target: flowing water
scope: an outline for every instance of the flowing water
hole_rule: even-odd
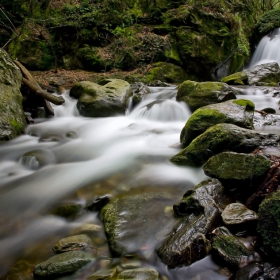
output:
[[[76,108],[76,101],[65,94],[66,103],[62,106],[54,106],[56,117],[49,119],[37,119],[35,124],[27,126],[26,134],[0,146],[0,218],[1,222],[0,235],[0,275],[4,275],[15,261],[23,259],[35,264],[45,260],[53,255],[51,248],[58,240],[73,233],[86,224],[102,225],[96,213],[85,211],[74,220],[67,220],[51,214],[51,209],[63,203],[76,203],[84,206],[87,200],[96,195],[110,194],[112,197],[132,191],[139,193],[154,187],[160,192],[170,192],[173,196],[173,203],[179,200],[188,188],[200,182],[206,177],[200,168],[178,167],[169,162],[169,158],[179,151],[179,134],[191,113],[185,105],[175,101],[176,90],[174,86],[166,88],[151,88],[152,92],[134,109],[128,111],[126,116],[103,118],[86,118],[79,115]],[[154,236],[159,234],[158,224],[152,219],[145,232],[153,257],[143,254],[142,265],[154,267],[163,275],[171,279],[194,279],[207,280],[228,279],[220,273],[220,267],[208,257],[188,267],[169,270],[156,258]],[[93,237],[93,246],[98,247],[97,257],[103,256],[110,257],[104,234]],[[141,241],[135,241],[133,247],[142,247]],[[87,279],[79,275],[66,279]],[[143,231],[143,226],[136,226],[136,231]],[[156,204],[151,212],[158,212]],[[276,101],[270,96],[270,104]],[[172,217],[172,209],[168,215]],[[262,100],[266,99],[263,92]],[[162,234],[168,233],[164,229]]]
[[[248,68],[250,68],[256,65],[262,64],[275,61],[280,65],[280,51],[279,53],[280,45],[280,28],[278,28],[273,31],[271,31],[268,35],[264,36],[258,45],[253,55]]]

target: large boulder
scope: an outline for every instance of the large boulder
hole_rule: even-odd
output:
[[[203,164],[211,157],[224,151],[229,151],[246,153],[251,152],[255,149],[261,146],[275,146],[279,144],[280,139],[278,135],[271,133],[246,129],[237,126],[233,124],[223,123],[212,126],[203,133],[193,140],[187,147],[171,158],[171,161],[176,164],[180,165],[199,166]]]
[[[70,91],[70,96],[78,99],[77,107],[81,115],[88,117],[107,117],[117,115],[124,115],[126,109],[128,98],[132,95],[132,91],[131,87],[128,82],[120,79],[108,79],[101,81],[101,84],[99,84],[87,81],[80,82],[75,84]]]
[[[201,183],[185,193],[184,197],[178,204],[173,207],[176,214],[184,217],[172,230],[157,250],[159,256],[163,263],[172,268],[180,266],[189,265],[194,262],[205,257],[211,251],[211,246],[205,235],[213,230],[214,225],[220,215],[220,211],[217,206],[218,201],[220,200],[223,194],[223,187],[219,181],[214,179],[210,179]]]
[[[206,175],[211,177],[216,178],[221,181],[226,188],[231,189],[242,189],[243,194],[246,194],[261,183],[268,171],[272,163],[265,157],[261,155],[248,154],[244,154],[231,152],[224,152],[210,158],[203,167],[203,169]]]
[[[187,80],[180,85],[178,91],[176,98],[177,101],[182,101],[186,103],[190,108],[193,111],[201,107],[212,104],[218,103],[232,99],[236,99],[235,92],[231,87],[224,83],[218,82],[201,82],[201,83],[193,81]]]
[[[20,89],[22,77],[21,72],[6,52],[2,49],[0,49],[0,109],[0,141],[8,140],[13,138],[23,133],[26,126],[25,116],[22,107],[22,96],[20,92]]]
[[[183,148],[189,145],[193,139],[194,139],[205,131],[210,127],[217,124],[222,123],[231,123],[241,127],[251,129],[253,128],[253,124],[254,104],[248,100],[241,99],[237,100],[232,100],[216,104],[208,105],[200,108],[195,111],[188,120],[181,132],[180,138]]]
[[[257,230],[260,235],[262,239],[263,244],[267,250],[275,256],[276,256],[279,261],[280,257],[280,241],[279,237],[280,233],[280,190],[274,193],[267,196],[260,205],[258,213],[259,217],[258,225]]]
[[[279,66],[277,62],[270,62],[265,64],[257,65],[247,70],[241,71],[243,72],[238,72],[231,75],[223,78],[221,81],[226,83],[233,84],[246,84],[256,86],[277,86],[280,81],[280,70]]]

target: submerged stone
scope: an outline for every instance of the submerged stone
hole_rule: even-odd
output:
[[[66,218],[74,218],[80,213],[82,209],[82,205],[80,204],[67,204],[65,205],[60,205],[53,210],[52,213],[52,214]]]
[[[124,270],[122,271],[112,278],[112,280],[124,280],[122,279],[133,280],[137,279],[146,280],[159,280],[159,274],[155,269],[147,268],[137,268],[135,269],[130,269]]]
[[[220,180],[226,188],[233,189],[239,189],[243,188],[242,191],[244,194],[250,191],[261,183],[269,169],[272,163],[265,157],[261,155],[245,154],[230,152],[224,152],[210,158],[203,167],[203,169],[206,175]]]
[[[227,228],[223,227],[218,227],[220,228],[215,229],[213,238],[212,246],[214,253],[215,257],[219,258],[228,265],[230,266],[237,267],[243,262],[248,259],[253,258],[253,253],[246,248],[244,244],[240,241],[232,234],[230,232]]]
[[[253,122],[254,104],[248,100],[240,99],[238,100],[232,100],[216,104],[208,105],[200,108],[195,111],[188,120],[181,132],[180,139],[183,147],[189,146],[190,142],[205,131],[210,127],[217,124],[222,123],[229,123],[234,124],[241,127],[251,129],[253,128]]]
[[[102,196],[97,196],[92,198],[87,202],[86,207],[89,211],[99,211],[110,201],[110,197],[109,195],[106,195]]]
[[[280,139],[278,135],[261,131],[251,130],[239,127],[235,125],[226,123],[222,123],[213,126],[209,128],[203,133],[193,140],[187,147],[171,158],[171,161],[176,164],[180,165],[199,166],[203,164],[211,157],[217,154],[225,151],[229,151],[246,153],[251,152],[255,149],[261,146],[275,146],[279,144]]]
[[[37,265],[36,266],[33,272],[35,276],[44,277],[55,277],[73,273],[75,272],[87,264],[94,261],[94,258],[93,258],[89,255],[83,252],[75,251],[70,251],[72,252],[67,252],[57,255],[54,256],[48,259],[48,260]]]
[[[87,235],[83,234],[79,235],[78,235],[67,237],[62,239],[54,245],[52,249],[53,249],[54,253],[60,253],[70,251],[75,251],[80,250],[78,251],[84,250],[90,247],[91,245],[91,240]]]
[[[210,253],[211,247],[210,242],[206,239],[205,235],[212,231],[220,215],[220,212],[216,203],[221,197],[223,192],[223,188],[220,182],[214,179],[210,179],[201,183],[187,192],[180,203],[174,206],[174,210],[178,215],[185,216],[170,233],[157,250],[158,255],[164,264],[172,268],[180,266],[190,265],[192,263],[203,258]]]
[[[176,98],[177,101],[182,101],[186,103],[190,108],[193,111],[199,108],[207,105],[219,103],[225,101],[232,99],[236,99],[235,92],[232,88],[230,88],[227,84],[219,82],[201,82],[201,83],[188,80],[182,83],[179,87],[178,92]]]

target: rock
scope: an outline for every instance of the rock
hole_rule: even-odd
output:
[[[18,261],[13,265],[5,276],[1,277],[1,280],[32,280],[34,279],[33,276],[34,265],[31,264],[23,260],[19,260],[21,261]]]
[[[134,107],[140,103],[147,94],[151,93],[150,89],[147,86],[140,82],[139,82],[131,85],[133,93],[132,100],[132,107]]]
[[[253,211],[249,209],[244,205],[240,203],[232,203],[228,205],[227,206],[222,213],[222,218],[224,225],[233,229],[243,230],[247,228],[251,229],[253,227],[249,226],[252,222],[256,222],[258,218],[258,215]]]
[[[181,83],[189,78],[188,77],[188,76],[184,70],[179,66],[175,65],[171,63],[161,62],[157,62],[152,65],[152,69],[149,70],[145,75],[142,80],[145,84],[148,84],[157,80],[160,80],[161,82],[172,83],[172,84]]]
[[[53,249],[54,253],[58,254],[61,253],[69,251],[75,251],[80,250],[78,251],[84,250],[90,247],[91,245],[91,240],[87,235],[83,234],[79,235],[78,235],[67,237],[62,239],[54,245],[52,249]]]
[[[239,127],[233,124],[223,123],[212,126],[203,133],[193,140],[187,147],[171,158],[171,161],[176,164],[180,165],[199,166],[203,164],[211,157],[221,152],[228,151],[247,153],[251,152],[257,148],[267,146],[277,146],[280,140],[279,136],[275,134],[259,131],[251,130]]]
[[[228,265],[233,267],[237,267],[247,260],[253,258],[253,253],[247,249],[243,243],[237,239],[234,235],[231,234],[227,228],[223,227],[218,227],[213,233],[213,240],[212,245],[214,257],[218,258],[223,262],[224,262]]]
[[[272,108],[265,108],[260,111],[262,111],[268,114],[276,114],[276,110]]]
[[[128,99],[132,94],[132,90],[129,84],[125,81],[118,79],[108,79],[106,80],[102,80],[100,85],[95,83],[86,81],[77,83],[74,85],[70,91],[70,96],[78,99],[77,107],[81,115],[88,117],[107,117],[117,115],[124,115],[126,108]]]
[[[270,62],[265,64],[257,65],[247,70],[233,74],[222,79],[221,82],[223,82],[231,84],[246,84],[256,86],[277,86],[280,81],[280,70],[279,66],[277,62]]]
[[[210,179],[201,183],[187,192],[180,203],[174,206],[174,211],[179,215],[184,215],[184,217],[170,233],[157,250],[158,255],[164,264],[171,268],[180,266],[189,265],[194,262],[205,257],[210,252],[211,248],[210,242],[206,239],[205,235],[213,230],[215,224],[220,215],[220,212],[215,201],[219,198],[223,191],[221,183],[217,180]]]
[[[117,274],[116,269],[101,269],[103,270],[99,270],[94,273],[89,277],[88,276],[87,280],[108,280],[113,279],[113,277]]]
[[[207,105],[219,103],[225,101],[232,99],[236,99],[235,92],[231,87],[224,83],[218,82],[201,82],[201,83],[188,80],[182,83],[179,87],[178,92],[176,98],[177,101],[182,101],[186,103],[190,108],[193,112],[194,111],[199,108]]]
[[[103,231],[103,229],[100,225],[92,224],[83,224],[75,228],[71,231],[69,232],[72,234],[87,234],[91,235],[95,233],[99,233]]]
[[[188,120],[181,132],[180,138],[183,149],[192,142],[191,141],[208,129],[210,127],[219,123],[231,123],[241,127],[251,129],[253,128],[253,124],[254,104],[248,100],[240,99],[238,100],[232,100],[216,104],[208,105],[200,108],[195,111]]]
[[[257,230],[260,235],[262,239],[262,243],[269,252],[279,260],[280,258],[280,241],[279,237],[280,231],[280,190],[274,193],[267,196],[260,205],[258,213],[259,217],[258,225]]]
[[[271,162],[265,157],[261,155],[245,154],[230,152],[224,152],[212,157],[207,161],[203,167],[204,173],[208,176],[215,178],[221,181],[224,186],[228,189],[234,189],[236,188],[242,191],[243,194],[246,195],[254,189],[259,185],[260,185],[271,165]]]
[[[255,128],[262,127],[269,127],[273,129],[273,127],[278,127],[280,124],[280,117],[279,115],[271,114],[261,114],[260,112],[256,111],[255,110],[253,122]]]
[[[100,196],[94,197],[89,200],[86,205],[86,208],[90,211],[100,211],[110,200],[110,196],[108,195],[103,195],[105,196]]]
[[[159,80],[155,80],[153,81],[152,81],[148,83],[147,82],[147,86],[156,87],[169,87],[173,85],[165,82],[163,82]]]
[[[38,150],[33,150],[26,153],[21,156],[19,160],[20,163],[27,168],[30,169],[36,170],[44,166],[55,163],[56,161],[56,159],[54,155],[50,150],[44,149],[36,149]]]
[[[81,204],[68,204],[64,205],[60,205],[53,210],[52,213],[54,215],[60,216],[66,218],[74,218],[81,212],[82,208],[83,208]]]
[[[173,196],[166,187],[165,191],[154,190],[150,188],[144,191],[127,193],[112,200],[102,208],[100,215],[103,222],[105,231],[109,245],[110,250],[113,256],[119,256],[129,254],[140,254],[140,255],[153,252],[154,247],[164,238],[164,234],[174,225],[175,221],[170,221],[170,217],[163,212],[166,206],[172,205],[179,197],[177,193]]]
[[[6,52],[2,49],[0,49],[0,113],[0,141],[5,141],[16,137],[24,132],[26,125],[25,115],[22,108],[22,101],[23,99],[20,91],[22,76],[21,72]]]
[[[138,280],[159,280],[159,274],[155,269],[147,268],[139,268],[135,269],[129,269],[122,271],[112,278],[112,280],[118,280],[125,279],[130,280],[128,279],[135,280],[133,279]]]
[[[94,261],[94,258],[83,252],[77,251],[70,251],[72,252],[67,252],[57,255],[56,255],[41,263],[35,266],[34,271],[34,276],[43,277],[56,277],[64,275],[73,273],[75,272],[87,264]]]

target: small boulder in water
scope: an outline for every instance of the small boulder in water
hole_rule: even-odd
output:
[[[110,201],[110,197],[109,195],[105,195],[103,196],[99,196],[91,198],[87,203],[86,208],[90,211],[99,211]]]
[[[91,242],[90,238],[86,235],[84,234],[80,234],[82,235],[78,235],[67,237],[62,239],[53,246],[53,250],[56,254],[65,252],[70,251],[75,251],[80,250],[78,251],[84,250],[90,247],[91,246]]]
[[[52,212],[52,214],[66,218],[74,218],[81,212],[83,207],[82,204],[67,204],[63,205],[60,205],[55,208]]]
[[[67,252],[57,255],[56,255],[41,263],[36,266],[34,270],[34,276],[45,277],[56,277],[64,275],[71,274],[77,271],[87,264],[95,260],[89,255],[83,252],[77,251],[70,251],[72,252]]]
[[[189,80],[182,83],[179,87],[178,92],[176,97],[177,101],[182,101],[186,103],[190,108],[193,112],[194,111],[199,108],[207,105],[219,103],[225,101],[232,99],[236,99],[235,91],[225,83],[217,82],[201,82],[189,81]]]

